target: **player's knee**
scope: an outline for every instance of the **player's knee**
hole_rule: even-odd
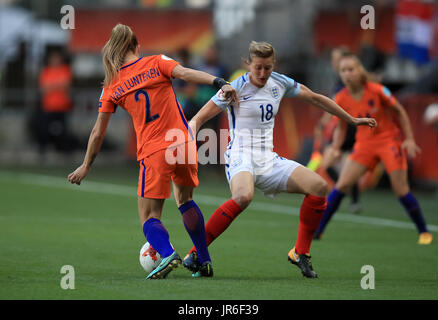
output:
[[[313,194],[320,197],[326,197],[328,193],[329,188],[328,184],[323,178],[319,179],[318,180],[313,186],[312,190],[312,194]]]
[[[340,192],[344,193],[344,194],[349,192],[350,188],[351,190],[351,185],[350,185],[347,183],[340,181],[339,180],[337,184],[336,182],[335,188]]]
[[[237,203],[242,210],[249,206],[253,198],[253,193],[251,192],[241,192],[233,196],[232,199]]]
[[[175,199],[176,201],[177,207],[179,207],[188,202],[192,200],[192,198],[190,197],[179,197]]]
[[[185,203],[192,200],[192,197],[193,193],[191,190],[190,192],[186,191],[184,192],[175,192],[174,195],[177,206],[179,207]]]

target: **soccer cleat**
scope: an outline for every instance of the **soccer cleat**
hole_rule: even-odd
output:
[[[191,253],[187,254],[183,261],[183,266],[188,269],[194,273],[198,272],[201,266],[198,259],[197,253],[198,252],[194,251]]]
[[[431,233],[427,232],[423,232],[419,234],[418,244],[424,245],[428,245],[432,243],[433,237]]]
[[[303,275],[304,276],[308,278],[316,278],[318,277],[315,271],[314,271],[310,260],[311,256],[307,254],[297,254],[294,247],[288,254],[288,259],[292,264],[297,265],[300,269]]]
[[[350,209],[351,213],[356,214],[360,214],[361,208],[360,204],[358,203],[353,203],[350,205]]]
[[[193,273],[192,276],[193,277],[213,277],[213,270],[212,265],[210,261],[205,261],[199,269],[199,271]]]
[[[145,278],[148,279],[164,279],[172,270],[177,268],[180,263],[182,262],[180,256],[175,252],[174,251],[171,255],[163,259],[159,265]]]

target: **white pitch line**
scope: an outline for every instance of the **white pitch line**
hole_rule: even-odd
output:
[[[123,185],[99,182],[86,180],[79,186],[70,184],[66,178],[38,174],[20,173],[14,173],[6,171],[0,171],[0,178],[22,183],[55,188],[61,188],[79,191],[123,196],[136,197],[137,192],[137,188]],[[385,227],[389,227],[415,230],[414,223],[376,217],[360,216],[339,212],[334,215],[334,219],[341,221]],[[276,204],[259,201],[253,201],[250,206],[250,209],[262,212],[298,216],[299,214],[299,208],[281,204]],[[197,202],[201,204],[218,206],[228,200],[228,198],[209,195],[201,194],[195,192],[194,197]],[[438,232],[438,226],[434,225],[428,224],[429,231]],[[400,212],[404,214],[404,210],[401,208]]]

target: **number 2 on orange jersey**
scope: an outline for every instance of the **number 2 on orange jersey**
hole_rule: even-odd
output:
[[[151,116],[150,105],[150,101],[149,96],[145,90],[137,90],[134,97],[136,102],[140,101],[139,100],[139,95],[144,95],[145,99],[145,103],[146,103],[145,107],[146,113],[145,119],[145,123],[148,123],[159,118],[159,114],[154,114],[156,115]]]

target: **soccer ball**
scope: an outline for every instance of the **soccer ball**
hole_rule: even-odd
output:
[[[424,114],[424,121],[428,124],[433,124],[433,123],[438,121],[438,103],[435,103],[428,106]]]
[[[162,258],[158,252],[147,242],[146,242],[140,250],[139,259],[141,265],[146,272],[148,274],[154,270],[160,263],[162,259]]]

